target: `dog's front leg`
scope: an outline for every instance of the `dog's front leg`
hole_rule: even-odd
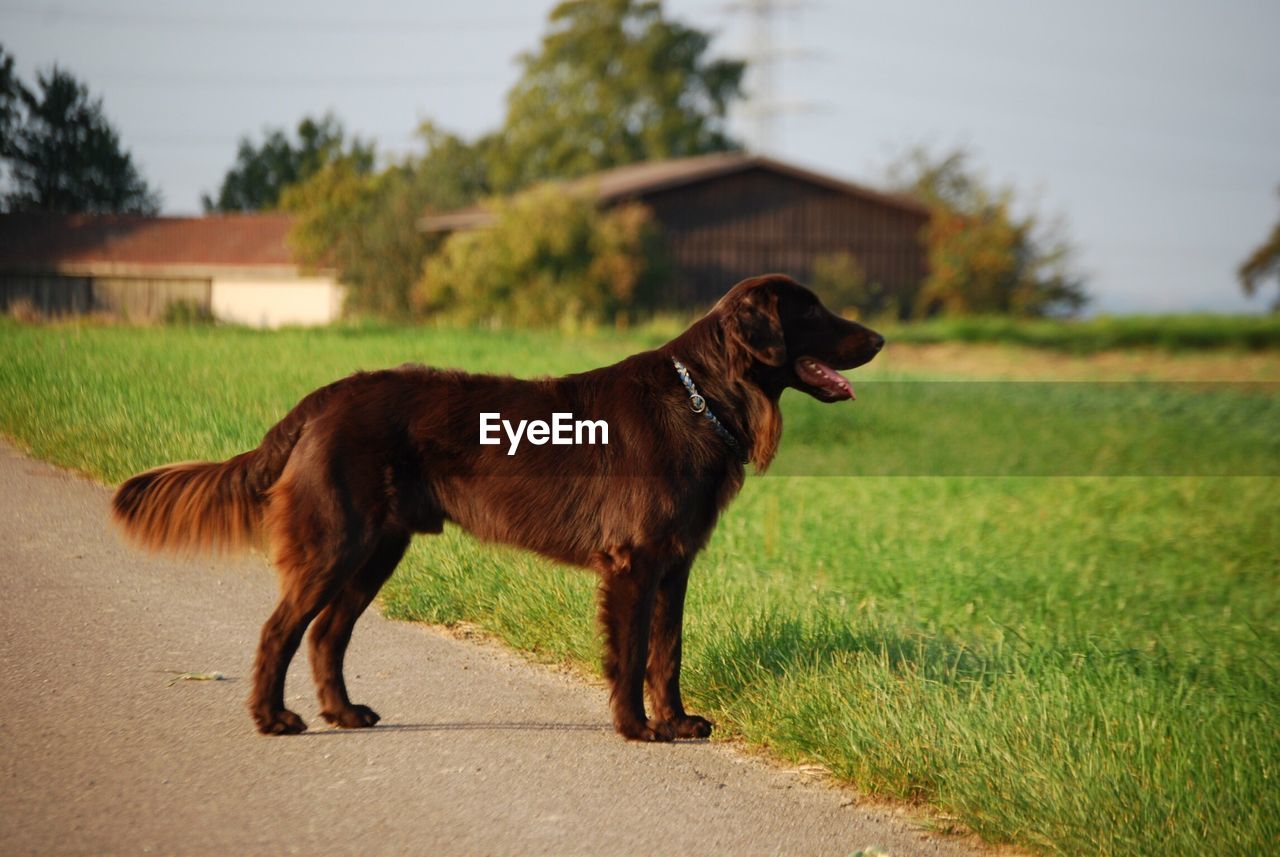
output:
[[[685,559],[678,561],[669,568],[658,584],[652,618],[647,671],[647,682],[656,720],[666,723],[677,738],[704,738],[710,736],[713,726],[712,722],[700,716],[687,714],[684,708],[680,691],[683,609],[691,560]]]
[[[604,671],[611,688],[611,703],[614,726],[619,733],[630,740],[669,741],[676,736],[668,723],[647,719],[644,708],[644,682],[649,642],[650,626],[658,578],[656,564],[633,556],[629,564],[602,572],[600,591],[600,622],[605,636]]]

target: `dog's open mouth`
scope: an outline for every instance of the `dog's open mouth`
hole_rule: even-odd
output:
[[[820,391],[823,397],[830,401],[837,401],[856,398],[853,388],[847,379],[834,369],[811,357],[802,357],[795,361],[794,370],[802,382]]]

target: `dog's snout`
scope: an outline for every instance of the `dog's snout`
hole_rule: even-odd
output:
[[[870,344],[873,349],[878,352],[882,349],[886,341],[883,335],[874,332],[871,333]]]

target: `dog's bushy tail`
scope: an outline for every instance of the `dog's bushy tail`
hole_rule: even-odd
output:
[[[208,551],[248,546],[258,543],[265,495],[256,485],[258,449],[222,462],[189,462],[162,466],[131,477],[119,487],[112,500],[113,517],[132,540],[150,550]]]
[[[187,462],[162,466],[129,478],[117,490],[112,501],[112,516],[131,540],[148,549],[183,552],[210,551],[262,546],[262,526],[269,490],[280,477],[309,420],[321,411],[339,382],[309,394],[286,417],[269,430],[258,448],[221,462]]]

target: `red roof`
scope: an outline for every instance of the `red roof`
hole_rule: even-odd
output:
[[[236,267],[296,266],[286,240],[293,218],[280,213],[219,215],[203,217],[151,217],[136,215],[109,215],[22,213],[0,215],[0,268],[19,269],[105,265],[150,267],[191,266]]]

